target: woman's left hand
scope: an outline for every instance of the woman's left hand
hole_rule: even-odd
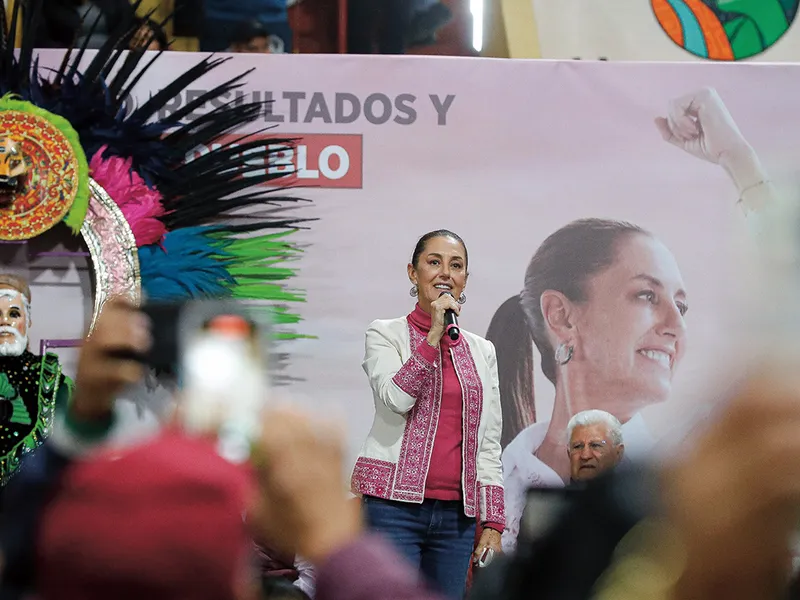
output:
[[[479,542],[473,555],[473,562],[477,563],[480,559],[486,549],[492,549],[496,555],[502,553],[501,534],[497,530],[486,527],[482,533]]]

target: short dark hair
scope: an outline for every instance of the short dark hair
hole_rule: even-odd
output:
[[[257,20],[239,22],[234,29],[230,41],[231,44],[245,44],[255,38],[262,37],[267,38],[271,35],[264,24]]]
[[[425,234],[418,240],[413,252],[411,263],[415,269],[417,268],[419,259],[424,250],[429,240],[440,237],[448,237],[460,243],[464,249],[465,257],[465,268],[468,263],[468,255],[466,246],[462,238],[452,231],[445,229],[439,229]]]

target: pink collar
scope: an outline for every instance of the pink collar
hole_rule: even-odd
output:
[[[420,307],[419,303],[417,303],[414,309],[407,317],[407,318],[415,328],[424,333],[428,333],[430,331],[431,323],[431,316]],[[456,345],[458,342],[452,342],[449,337],[443,336],[440,343],[446,346]],[[461,337],[459,337],[459,342],[460,342]]]

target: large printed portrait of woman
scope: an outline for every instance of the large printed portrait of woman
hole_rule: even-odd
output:
[[[623,441],[646,451],[658,441],[642,418],[642,409],[670,401],[675,374],[679,371],[692,330],[691,291],[685,284],[674,253],[659,239],[657,233],[625,221],[590,217],[566,223],[535,248],[525,273],[521,292],[505,301],[495,312],[486,335],[496,346],[503,412],[503,461],[506,495],[507,523],[503,546],[512,549],[519,531],[519,521],[528,487],[560,487],[569,483],[569,461],[566,449],[567,422],[579,412],[596,408],[609,412],[623,423]],[[741,207],[749,219],[757,218],[758,208],[774,194],[768,177],[715,90],[706,89],[672,101],[666,116],[656,118],[654,134],[698,158],[720,165],[730,176],[739,195]],[[538,366],[554,392],[552,414],[537,414],[533,372]]]

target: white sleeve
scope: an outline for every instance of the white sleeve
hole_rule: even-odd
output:
[[[502,430],[502,414],[497,367],[496,352],[494,346],[488,341],[490,347],[487,359],[487,365],[489,369],[491,378],[490,382],[483,382],[485,407],[484,411],[486,422],[485,428],[478,452],[477,463],[480,498],[480,519],[482,523],[489,522],[499,524],[505,524],[505,506],[503,482],[503,469],[501,461],[502,450],[500,441]]]
[[[378,322],[374,322],[367,330],[365,345],[365,356],[362,366],[368,377],[376,401],[381,403],[395,413],[403,415],[407,413],[413,408],[420,393],[433,377],[439,350],[423,342],[419,348],[412,348],[411,356],[404,363],[398,349],[387,336]]]
[[[315,592],[315,570],[313,565],[308,561],[299,556],[297,556],[295,560],[295,566],[299,574],[298,578],[294,583],[294,585],[307,594],[310,598],[314,598]]]

